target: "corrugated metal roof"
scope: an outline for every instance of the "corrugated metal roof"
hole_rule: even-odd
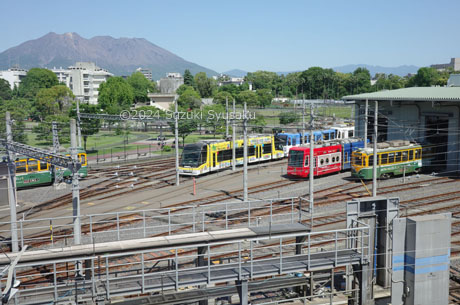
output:
[[[460,87],[412,87],[410,88],[406,88],[393,90],[389,90],[370,93],[365,93],[361,94],[344,96],[342,99],[350,101],[355,100],[364,100],[368,99],[370,101],[395,101],[399,100],[412,101],[460,101]]]

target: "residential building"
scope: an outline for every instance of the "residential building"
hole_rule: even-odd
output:
[[[159,87],[160,93],[165,94],[175,94],[176,90],[182,85],[184,84],[184,79],[181,75],[180,73],[168,73],[166,77],[165,78],[161,78],[159,82]]]
[[[99,86],[114,74],[95,65],[95,63],[89,62],[78,62],[73,66],[71,66],[66,69],[58,68],[51,69],[56,75],[59,81],[65,84],[70,88],[75,96],[90,104],[97,104]]]
[[[450,63],[444,64],[434,64],[429,67],[434,68],[438,70],[439,71],[443,71],[449,68],[451,68],[455,71],[460,71],[460,58],[451,58],[451,59]]]
[[[143,68],[140,67],[136,69],[136,72],[141,72],[148,80],[152,81],[152,71],[151,69]]]
[[[15,88],[14,87],[14,86],[18,87],[21,81],[27,74],[27,70],[23,69],[20,69],[20,68],[16,66],[9,69],[8,70],[0,71],[0,78],[4,79],[9,82],[11,89]]]
[[[166,111],[171,109],[171,105],[175,105],[174,104],[178,98],[178,94],[158,93],[148,93],[148,97],[150,101],[150,106],[153,106],[158,108],[159,109]]]

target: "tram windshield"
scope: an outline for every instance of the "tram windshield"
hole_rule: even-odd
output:
[[[294,150],[290,150],[289,155],[288,166],[295,167],[302,167],[303,165],[303,163],[304,151]]]
[[[201,148],[197,147],[189,147],[185,146],[184,150],[183,150],[180,162],[180,166],[198,167],[200,164],[200,162]]]
[[[282,150],[286,143],[287,136],[283,135],[276,135],[274,139],[275,139],[275,150]]]
[[[352,156],[352,163],[353,165],[362,166],[363,162],[362,164],[363,159],[362,155],[359,153],[354,153]]]

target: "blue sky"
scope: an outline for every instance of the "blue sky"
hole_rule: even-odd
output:
[[[408,1],[402,0],[368,1],[339,0],[295,1],[283,0],[221,1],[212,0],[141,1],[93,0],[65,1],[1,0],[0,5],[0,52],[28,40],[38,38],[52,31],[58,33],[75,32],[86,38],[103,35],[143,38],[188,60],[219,72],[236,68],[251,71],[261,70],[278,71],[303,70],[311,66],[332,67],[350,64],[366,64],[388,66],[409,65],[424,66],[436,63],[448,63],[451,57],[460,57],[460,0],[429,1],[425,0]]]

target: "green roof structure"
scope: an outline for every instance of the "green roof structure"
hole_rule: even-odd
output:
[[[361,101],[365,100],[374,101],[441,101],[460,101],[460,87],[410,87],[412,88],[407,88],[375,92],[344,96],[342,99],[348,101]]]

